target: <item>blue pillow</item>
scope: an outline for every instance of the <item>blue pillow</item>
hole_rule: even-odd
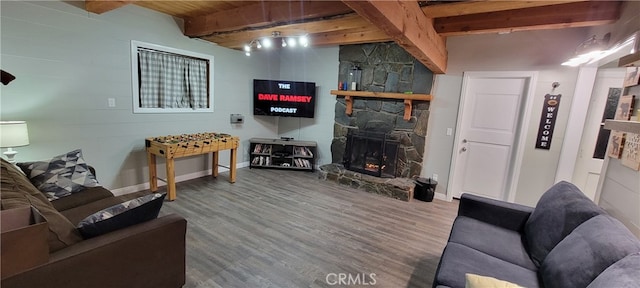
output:
[[[82,236],[86,239],[94,237],[157,218],[165,197],[167,193],[156,193],[147,195],[121,203],[107,208],[88,216],[84,219],[80,221],[77,227]]]

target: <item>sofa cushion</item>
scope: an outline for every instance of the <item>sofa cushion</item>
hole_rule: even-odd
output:
[[[556,246],[547,256],[540,268],[540,274],[545,287],[554,288],[554,287],[571,288],[585,287],[609,266],[628,255],[640,251],[640,242],[624,225],[614,218],[608,215],[599,215],[585,222],[579,226]]]
[[[77,223],[88,216],[92,214],[101,210],[120,203],[146,195],[151,193],[147,191],[140,191],[134,193],[122,195],[122,196],[109,197],[98,200],[79,206],[62,211],[59,212],[72,222],[70,223]]]
[[[540,287],[536,271],[530,270],[497,258],[461,244],[450,242],[445,247],[435,281],[437,284],[451,287],[465,287],[465,274],[468,273],[492,277],[530,288]]]
[[[3,193],[6,191],[9,192],[11,191],[29,194],[37,199],[42,200],[43,203],[51,207],[51,205],[43,193],[36,189],[26,176],[15,166],[1,158],[1,175],[0,180],[1,182],[0,187]]]
[[[88,187],[95,187],[100,186],[95,177],[90,171],[82,156],[82,151],[79,149],[57,156],[45,161],[18,163],[17,164],[27,175],[36,188],[44,193],[50,201],[61,198],[80,191]]]
[[[539,267],[547,255],[555,246],[578,226],[588,219],[605,212],[589,199],[574,185],[565,181],[561,181],[553,186],[543,194],[530,217],[525,225],[525,234],[527,246],[532,260]]]
[[[458,216],[455,221],[450,236],[449,241],[461,244],[500,259],[523,267],[532,270],[537,270],[537,268],[531,260],[524,245],[522,233],[490,224],[471,218],[463,216]]]
[[[155,193],[124,202],[102,210],[91,215],[82,220],[78,225],[78,229],[85,239],[97,236],[157,218],[166,194]]]
[[[464,275],[466,280],[465,288],[524,288],[516,284],[491,277],[473,274],[468,273]]]
[[[103,199],[107,198],[114,197],[113,193],[103,187],[90,187],[83,190],[82,193],[74,193],[68,196],[55,200],[51,201],[51,204],[59,211],[63,211],[81,206]]]
[[[30,206],[35,207],[46,220],[48,224],[49,233],[48,238],[49,251],[54,252],[74,244],[83,240],[80,235],[71,222],[62,215],[56,210],[52,206],[42,194],[34,186],[29,184],[29,182],[23,174],[15,167],[2,159],[0,174],[0,179],[2,179],[0,197],[1,195],[1,206],[2,210]]]
[[[613,264],[600,274],[586,288],[607,288],[611,287],[624,288],[637,288],[640,284],[640,253],[636,253],[627,256]]]

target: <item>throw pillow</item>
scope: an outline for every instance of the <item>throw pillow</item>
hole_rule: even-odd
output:
[[[587,287],[596,277],[613,264],[626,256],[640,251],[640,241],[618,220],[608,215],[598,215],[584,222],[565,238],[547,255],[538,272],[545,287],[550,288],[578,288]],[[610,287],[623,287],[610,283]]]
[[[523,288],[523,287],[513,283],[506,281],[497,279],[492,277],[484,276],[468,273],[466,273],[465,276],[466,283],[465,284],[465,288]]]
[[[552,249],[578,226],[587,220],[597,215],[605,213],[604,211],[588,198],[574,185],[565,181],[561,181],[550,188],[543,194],[526,223],[524,233],[526,241],[532,261],[539,267]]]
[[[2,210],[32,206],[35,207],[46,220],[48,224],[48,228],[49,232],[48,236],[49,252],[54,252],[82,241],[82,238],[72,223],[52,206],[42,193],[35,188],[24,175],[17,171],[20,169],[0,158],[1,166],[0,172],[1,188],[0,196],[1,200],[0,204]]]
[[[67,196],[80,191],[87,187],[96,187],[100,186],[94,175],[90,171],[82,156],[82,150],[78,149],[67,153],[56,156],[49,160],[45,161],[18,163],[17,164],[26,174],[32,183],[41,191],[46,195],[48,200],[52,201]]]
[[[101,235],[123,228],[137,224],[157,218],[165,197],[166,193],[161,194],[157,193],[147,195],[112,206],[97,212],[80,221],[77,227],[81,234],[85,239]]]

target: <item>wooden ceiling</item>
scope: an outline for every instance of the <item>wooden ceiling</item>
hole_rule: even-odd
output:
[[[620,17],[621,1],[589,1],[567,0],[507,1],[501,0],[461,1],[392,1],[368,0],[322,1],[174,1],[124,0],[120,1],[106,0],[85,0],[86,11],[100,14],[129,4],[137,5],[176,17],[184,20],[184,32],[186,36],[200,38],[231,49],[242,49],[246,43],[278,33],[282,37],[307,35],[312,46],[329,46],[394,41],[435,73],[442,73],[446,71],[447,56],[445,36],[490,33],[507,33],[518,31],[592,26],[613,23]]]

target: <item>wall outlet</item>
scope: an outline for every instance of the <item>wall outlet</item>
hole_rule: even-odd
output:
[[[244,117],[240,114],[231,114],[230,117],[230,123],[233,124],[242,124],[244,121]]]
[[[116,99],[114,98],[108,98],[108,106],[109,108],[113,108],[116,107]]]
[[[447,128],[446,130],[446,134],[447,136],[451,136],[453,132],[452,128]]]
[[[432,176],[432,180],[437,181],[438,181],[438,174],[435,174],[435,172]]]

